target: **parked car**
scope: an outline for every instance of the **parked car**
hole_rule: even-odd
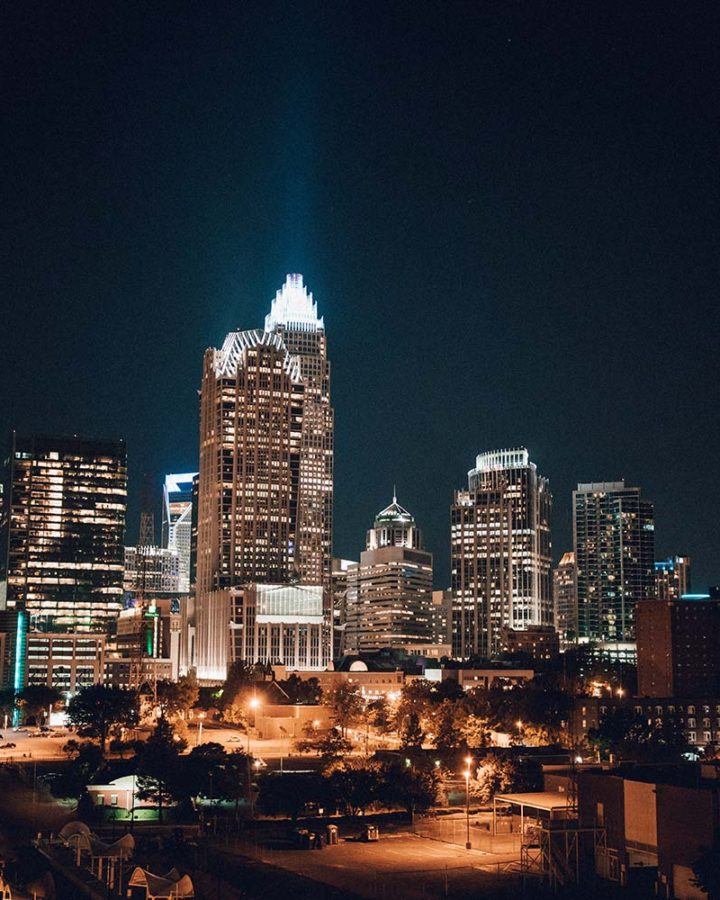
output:
[[[16,748],[16,744],[12,742],[5,742],[7,743],[0,744],[0,749],[12,749]]]

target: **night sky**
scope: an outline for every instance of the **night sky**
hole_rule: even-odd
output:
[[[129,538],[135,536],[142,477],[196,468],[199,384],[203,351],[234,329],[259,327],[287,272],[302,271],[325,317],[332,359],[336,433],[335,553],[356,559],[374,514],[389,501],[395,481],[399,500],[415,514],[436,557],[436,585],[448,580],[449,504],[481,450],[525,444],[554,491],[554,556],[571,547],[571,490],[578,481],[628,479],[656,502],[657,557],[681,551],[694,557],[694,588],[720,582],[718,515],[720,510],[718,337],[720,33],[717,4],[482,2],[468,3],[6,3],[2,28],[4,78],[2,322],[0,428],[124,437],[128,442],[131,484]]]

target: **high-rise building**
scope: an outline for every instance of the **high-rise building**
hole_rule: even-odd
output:
[[[176,597],[181,593],[181,558],[177,549],[168,549],[154,546],[136,547],[125,547],[124,563],[125,568],[123,581],[125,592],[129,594],[155,598],[172,595]]]
[[[356,565],[356,561],[333,557],[331,563],[331,586],[332,608],[333,638],[333,659],[339,659],[344,653],[345,648],[344,643],[347,612],[348,572],[351,566]]]
[[[435,645],[452,645],[452,615],[453,605],[452,601],[453,595],[450,589],[432,591],[432,607],[431,611],[432,629],[432,640]]]
[[[720,697],[720,602],[706,597],[689,599],[665,599],[647,600],[637,604],[635,612],[638,678],[638,696],[670,698],[675,697]]]
[[[330,375],[323,318],[317,316],[317,307],[299,275],[290,275],[272,303],[264,329],[229,333],[221,349],[206,350],[200,398],[200,468],[198,482],[197,558],[195,596],[197,677],[208,681],[224,679],[230,651],[243,644],[230,640],[229,624],[239,605],[229,595],[257,583],[318,585],[325,588],[323,612],[329,626],[333,467],[333,412],[330,403]]]
[[[655,591],[654,564],[654,520],[653,503],[642,498],[640,487],[626,487],[624,481],[579,484],[573,495],[574,548],[577,570],[578,614],[578,637],[582,639],[618,642],[634,640],[634,614],[637,603],[653,598]]]
[[[123,606],[123,549],[127,484],[125,442],[92,440],[78,437],[23,436],[13,433],[5,470],[3,514],[0,526],[0,608],[26,610],[31,630],[105,631]]]
[[[367,532],[366,550],[361,553],[359,564],[354,564],[348,569],[347,620],[345,635],[345,649],[350,652],[365,652],[417,643],[427,644],[433,642],[432,621],[432,554],[423,549],[421,535],[411,514],[393,498],[393,502],[376,516],[373,528]]]
[[[555,627],[559,635],[560,645],[563,649],[577,642],[578,633],[577,567],[574,552],[570,551],[563,554],[558,565],[553,571],[553,586]]]
[[[547,479],[539,475],[525,447],[482,453],[477,457],[475,468],[468,472],[468,490],[456,491],[451,511],[451,587],[453,594],[453,656],[463,659],[473,656],[490,657],[502,651],[501,630],[503,626],[515,629],[552,624],[552,599],[550,517],[552,500]]]
[[[197,473],[167,475],[163,486],[162,548],[177,551],[179,558],[179,592],[186,594],[190,589],[192,529],[193,480]]]
[[[656,561],[654,565],[655,577],[655,596],[661,600],[676,600],[691,592],[691,561],[689,556],[673,556],[661,561]]]

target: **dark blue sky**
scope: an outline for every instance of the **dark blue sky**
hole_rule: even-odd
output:
[[[126,437],[131,463],[131,534],[135,534],[141,474],[192,469],[197,455],[197,395],[203,351],[233,328],[259,327],[286,272],[302,271],[325,317],[331,347],[336,415],[336,553],[356,558],[374,513],[388,502],[395,481],[400,501],[415,513],[437,558],[438,585],[447,582],[449,503],[480,450],[524,444],[553,486],[555,556],[570,547],[570,493],[576,481],[627,479],[656,501],[657,555],[683,551],[695,557],[695,587],[720,582],[719,541],[718,204],[719,10],[711,4],[673,3],[348,3],[10,4],[3,11],[5,130],[2,147],[4,252],[0,427]]]

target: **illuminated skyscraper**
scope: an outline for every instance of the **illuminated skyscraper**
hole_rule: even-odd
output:
[[[69,437],[23,437],[14,433],[5,468],[4,498],[0,536],[0,609],[23,609],[28,613],[30,630],[104,631],[117,616],[123,601],[123,547],[127,488],[125,443]]]
[[[453,592],[453,654],[460,659],[474,656],[491,657],[501,650],[501,628],[524,629],[530,625],[552,625],[550,512],[552,500],[547,479],[540,477],[525,448],[485,452],[477,456],[475,468],[468,473],[468,490],[457,491],[451,511],[451,588]]]
[[[553,573],[554,583],[554,609],[555,627],[559,637],[560,645],[563,649],[577,641],[578,633],[578,607],[577,584],[577,570],[574,551],[564,553]]]
[[[166,475],[163,491],[162,543],[164,549],[177,551],[179,558],[179,593],[188,593],[190,589],[192,526],[193,479],[197,473]]]
[[[323,319],[317,316],[317,307],[299,275],[290,275],[272,303],[264,329],[229,333],[221,349],[206,350],[201,390],[196,579],[196,665],[200,679],[217,680],[225,677],[229,652],[235,655],[246,645],[235,632],[248,624],[237,620],[245,604],[243,590],[256,583],[285,585],[293,582],[326,588],[322,615],[328,621],[322,639],[330,638],[329,582],[331,551],[333,468],[333,412],[330,403],[330,375]],[[303,618],[303,594],[298,594],[292,617]],[[230,622],[234,631],[230,641]]]
[[[642,498],[640,487],[626,487],[624,481],[580,484],[573,494],[573,522],[578,591],[578,632],[580,639],[625,642],[634,640],[634,611],[637,603],[651,599],[655,593],[654,562],[654,515],[652,503]]]
[[[679,600],[683,595],[691,593],[691,561],[689,556],[673,556],[654,564],[656,591],[655,596],[660,600]]]
[[[345,652],[362,652],[402,646],[414,643],[433,643],[432,592],[433,568],[432,554],[423,549],[420,533],[411,514],[397,503],[393,496],[393,502],[376,516],[373,528],[367,532],[366,550],[361,553],[360,562],[348,567],[347,620],[345,632]]]

